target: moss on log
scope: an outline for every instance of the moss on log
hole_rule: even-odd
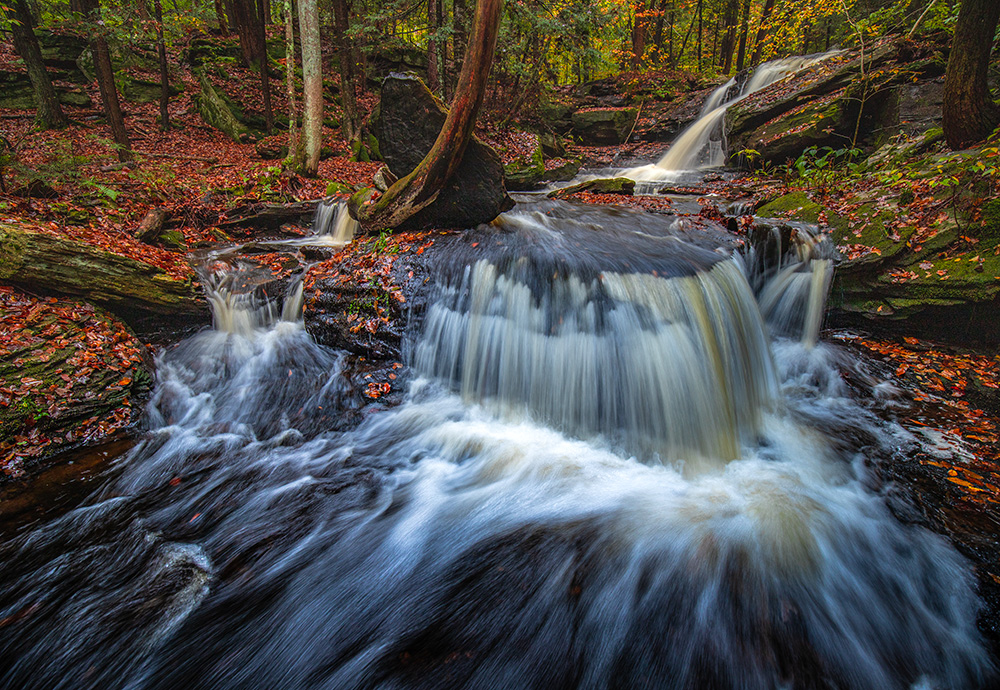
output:
[[[159,267],[110,253],[88,244],[0,223],[0,281],[16,285],[38,292],[78,296],[128,319],[149,314],[176,315],[196,314],[204,308],[192,280],[173,277]]]

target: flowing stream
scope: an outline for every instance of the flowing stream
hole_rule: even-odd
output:
[[[434,295],[408,346],[408,395],[399,406],[362,405],[351,384],[348,355],[315,344],[302,326],[300,288],[293,284],[278,303],[234,297],[225,274],[208,281],[216,325],[160,353],[146,436],[81,506],[23,529],[0,545],[0,687],[13,689],[280,688],[972,688],[991,671],[975,622],[978,605],[971,569],[945,540],[921,528],[900,524],[864,485],[864,459],[904,443],[902,430],[869,414],[839,376],[847,355],[817,338],[830,271],[822,240],[804,233],[792,252],[772,257],[672,217],[543,201],[521,205],[478,233],[479,242],[457,241],[435,253]]]

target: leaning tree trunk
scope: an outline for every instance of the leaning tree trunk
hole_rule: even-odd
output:
[[[750,0],[744,0],[742,10],[742,18],[736,66],[736,71],[740,73],[743,69],[746,53],[747,41],[749,29],[749,20],[751,9],[751,4]]]
[[[321,52],[319,22],[317,0],[299,0],[298,4],[303,75],[304,109],[303,127],[304,157],[302,172],[308,176],[317,176],[322,134],[323,105]]]
[[[962,0],[946,72],[943,99],[943,129],[948,144],[954,149],[960,149],[985,139],[1000,123],[1000,107],[992,101],[987,85],[989,58],[997,25],[1000,18],[1000,3],[996,0]]]
[[[366,230],[397,227],[434,201],[445,184],[458,168],[473,132],[479,110],[481,106],[496,44],[502,0],[478,0],[467,52],[455,96],[441,131],[431,149],[413,171],[392,185],[377,201],[357,209],[358,219]]]
[[[82,0],[78,3],[84,14],[92,23],[91,29],[92,33],[91,46],[99,89],[105,113],[117,147],[119,160],[123,162],[133,162],[134,158],[129,138],[124,123],[119,96],[115,82],[108,43],[102,31],[99,0]]]
[[[15,47],[26,67],[34,92],[37,106],[36,119],[40,126],[47,129],[67,127],[68,121],[62,110],[50,78],[44,66],[38,42],[34,32],[31,14],[24,0],[13,0],[13,9],[4,7],[4,12],[8,18]]]
[[[168,67],[165,46],[161,3],[160,0],[154,0],[154,8],[156,21],[157,43],[160,73],[161,90],[159,102],[161,125],[163,131],[169,130],[170,126],[168,110],[169,84]]]
[[[754,49],[751,61],[751,66],[756,66],[759,62],[766,33],[767,23],[773,9],[775,0],[765,0],[765,2],[760,19],[756,36],[754,42]]]

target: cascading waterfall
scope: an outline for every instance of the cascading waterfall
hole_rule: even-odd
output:
[[[351,242],[358,228],[358,222],[350,216],[346,202],[333,198],[324,200],[317,206],[313,226],[313,235],[310,239],[312,244],[317,244],[316,239],[322,239],[321,244],[332,246],[341,246]]]
[[[783,272],[824,260],[820,244],[801,238],[799,250],[775,266],[664,216],[547,202],[514,210],[495,225],[438,247],[439,291],[412,346],[412,382],[407,400],[395,408],[360,404],[343,355],[313,343],[298,320],[271,319],[268,326],[206,330],[160,353],[147,435],[82,506],[0,541],[0,686],[20,689],[455,688],[899,689],[977,687],[991,670],[975,622],[977,602],[968,565],[941,537],[894,520],[881,499],[863,488],[862,455],[904,451],[910,441],[895,425],[876,419],[854,399],[839,375],[839,351],[813,339],[813,317],[801,315],[776,338],[784,312],[809,311],[820,288],[762,314],[753,295],[799,289]]]
[[[653,181],[670,179],[681,172],[723,166],[727,158],[725,134],[722,124],[728,108],[752,94],[796,72],[826,59],[837,53],[834,51],[818,55],[784,58],[760,64],[734,97],[729,97],[736,84],[735,78],[728,81],[710,94],[698,118],[678,136],[657,163],[628,169],[621,174],[637,181]]]

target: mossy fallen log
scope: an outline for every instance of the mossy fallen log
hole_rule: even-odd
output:
[[[0,223],[0,281],[22,287],[36,293],[72,295],[105,308],[128,321],[152,314],[178,316],[194,315],[205,309],[191,278],[176,277],[156,266],[109,252],[88,244],[6,224]]]

